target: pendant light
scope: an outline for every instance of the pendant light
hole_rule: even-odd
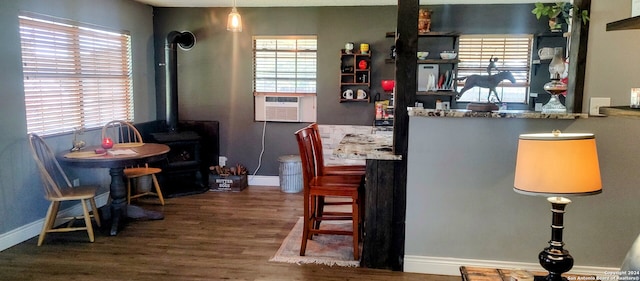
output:
[[[231,11],[228,16],[227,29],[228,31],[237,32],[242,32],[242,23],[240,14],[237,12],[235,0],[234,0],[233,7]]]

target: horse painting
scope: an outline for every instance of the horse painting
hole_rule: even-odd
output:
[[[459,93],[458,98],[462,96],[464,92],[474,87],[489,88],[489,94],[486,99],[490,102],[491,94],[493,93],[498,101],[501,102],[499,97],[495,89],[500,82],[504,80],[508,80],[512,83],[517,82],[511,72],[507,71],[503,71],[493,75],[472,75],[465,77],[458,78],[458,80],[466,80],[464,86]]]

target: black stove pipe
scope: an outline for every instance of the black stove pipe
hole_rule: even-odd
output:
[[[178,92],[177,69],[177,49],[178,45],[185,50],[192,48],[195,44],[195,36],[190,32],[186,31],[184,32],[172,31],[167,34],[165,49],[166,79],[166,115],[168,128],[170,133],[176,133],[178,124]]]

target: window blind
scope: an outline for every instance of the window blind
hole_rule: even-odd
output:
[[[532,35],[464,35],[460,37],[459,52],[458,77],[464,77],[472,75],[488,75],[487,68],[492,58],[499,58],[495,64],[499,71],[511,71],[517,82],[513,84],[509,81],[502,81],[496,89],[500,97],[503,102],[511,102],[526,103],[528,99],[528,92],[530,77],[530,65],[532,42]],[[462,96],[459,101],[466,102],[481,102],[486,101],[489,89],[485,89],[476,87],[471,89]],[[459,80],[458,84],[458,88],[464,87],[464,80]],[[497,71],[493,69],[493,75]]]
[[[133,116],[131,47],[130,36],[124,32],[113,32],[101,30],[64,20],[43,19],[25,15],[19,16],[27,127],[28,132],[46,135],[69,132],[75,129],[101,127],[107,122],[115,119],[131,121]]]
[[[288,37],[254,37],[254,92],[263,94],[276,93],[316,94],[317,50],[317,38],[314,36],[298,36],[294,38]]]

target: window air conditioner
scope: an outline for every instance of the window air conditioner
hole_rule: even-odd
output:
[[[267,121],[292,122],[300,122],[300,102],[299,97],[282,97],[266,96],[264,103],[264,112],[265,116],[264,120]]]

